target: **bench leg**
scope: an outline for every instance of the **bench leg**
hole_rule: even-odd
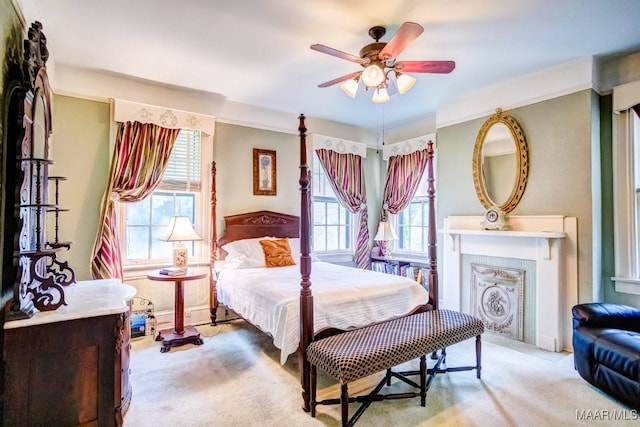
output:
[[[311,416],[314,417],[316,416],[316,403],[317,381],[317,369],[315,365],[311,365],[310,372],[310,394]]]
[[[349,397],[348,388],[347,384],[341,384],[341,393],[340,397],[341,407],[341,418],[343,427],[347,427],[349,423],[349,412],[348,414],[349,406]]]
[[[476,339],[476,374],[478,379],[482,378],[481,377],[481,336],[477,334]]]
[[[420,388],[421,406],[425,408],[426,402],[426,377],[427,371],[426,356],[421,356],[420,361]]]

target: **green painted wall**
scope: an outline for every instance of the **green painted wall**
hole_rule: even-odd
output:
[[[102,198],[108,180],[110,156],[109,151],[110,105],[106,103],[64,96],[53,96],[53,128],[51,152],[54,163],[49,171],[51,175],[66,176],[68,180],[60,183],[59,205],[71,210],[60,214],[60,240],[73,242],[69,253],[62,252],[62,257],[68,259],[69,263],[76,273],[77,280],[90,280],[90,259],[94,241],[97,232]]]
[[[270,210],[299,215],[300,209],[300,198],[295,196],[299,191],[299,144],[297,135],[258,129],[217,122],[214,140],[214,158],[217,168],[217,196],[218,204],[217,215],[219,222],[218,229],[222,230],[221,222],[224,216],[252,210]],[[276,151],[277,179],[277,196],[253,196],[253,148],[257,148]],[[296,119],[292,116],[292,131],[297,127]]]
[[[602,234],[602,240],[601,244],[602,250],[602,275],[601,279],[603,284],[604,300],[615,299],[614,285],[610,278],[615,276],[614,242],[613,191],[613,177],[612,126],[612,103],[613,99],[612,95],[601,97],[600,103],[601,107],[600,124],[600,150],[602,174],[601,186],[602,196],[602,216],[601,220]]]
[[[553,215],[559,214],[578,217],[578,257],[579,301],[591,300],[592,290],[592,220],[591,159],[593,104],[591,89],[579,92],[515,109],[506,112],[516,119],[525,133],[528,145],[530,166],[527,187],[520,203],[511,214],[516,215]],[[485,210],[476,195],[473,183],[472,168],[472,155],[476,137],[483,123],[489,117],[486,117],[438,129],[437,137],[437,218],[438,228],[442,227],[443,218],[452,215],[483,215]],[[438,249],[441,260],[442,249],[440,244]]]

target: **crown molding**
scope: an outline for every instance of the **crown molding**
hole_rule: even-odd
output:
[[[596,89],[594,82],[596,75],[593,57],[584,57],[515,79],[504,82],[474,93],[462,99],[444,104],[436,111],[436,129],[491,115],[498,106],[505,111],[570,94],[587,89]]]

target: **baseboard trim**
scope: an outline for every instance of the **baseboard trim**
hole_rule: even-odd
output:
[[[184,325],[198,325],[211,323],[209,307],[208,306],[197,306],[185,308],[184,315]],[[155,327],[159,330],[167,329],[174,326],[174,310],[158,312],[155,313],[157,323]]]
[[[209,306],[202,305],[185,308],[184,319],[184,324],[194,326],[207,324],[211,324],[211,319]],[[162,330],[174,327],[174,310],[155,312],[156,322],[156,330]],[[217,318],[220,322],[237,319],[239,316],[230,310],[229,309],[227,314],[224,307],[220,307]]]

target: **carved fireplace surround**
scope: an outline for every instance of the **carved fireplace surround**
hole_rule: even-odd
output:
[[[508,216],[508,222],[510,227],[509,231],[495,231],[481,230],[480,224],[485,217],[479,216],[451,216],[444,219],[444,227],[440,232],[443,236],[443,274],[441,307],[468,312],[470,307],[461,307],[461,289],[463,289],[463,255],[482,255],[486,257],[531,260],[535,262],[536,279],[535,290],[535,342],[538,347],[552,351],[571,350],[571,337],[570,308],[577,303],[577,224],[576,217],[554,216]]]

